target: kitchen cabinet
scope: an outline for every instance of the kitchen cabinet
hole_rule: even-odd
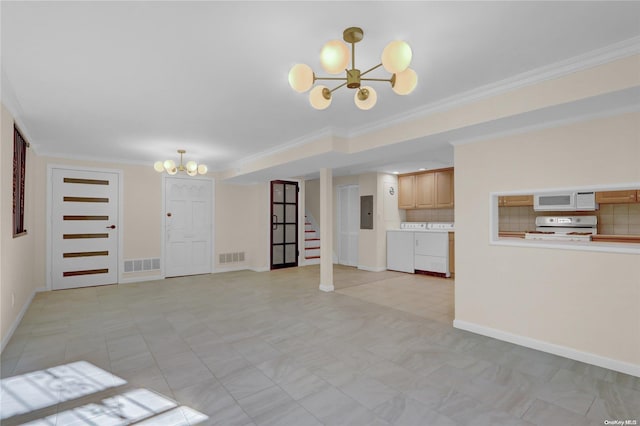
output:
[[[638,197],[640,190],[622,190],[618,191],[610,191],[596,192],[595,199],[597,203],[606,204],[629,203],[634,203],[640,201],[640,198]]]
[[[533,195],[514,195],[510,196],[499,196],[499,206],[504,207],[529,206],[533,206],[534,202]]]
[[[436,196],[435,173],[422,173],[424,174],[415,175],[416,181],[416,208],[436,208]]]
[[[438,171],[435,172],[435,196],[436,200],[435,204],[435,208],[454,208],[454,173],[452,168],[448,170]]]
[[[450,208],[454,208],[454,168],[435,170],[398,176],[398,207],[401,209],[413,209]]]
[[[398,207],[401,209],[410,209],[415,208],[416,193],[415,187],[416,175],[402,175],[398,177]]]

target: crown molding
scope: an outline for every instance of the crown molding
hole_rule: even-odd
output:
[[[461,93],[443,99],[420,107],[406,113],[398,114],[375,123],[357,128],[349,132],[347,136],[350,138],[359,136],[436,113],[446,111],[476,101],[491,97],[517,89],[560,77],[640,53],[640,36],[638,36],[548,65],[541,67]]]

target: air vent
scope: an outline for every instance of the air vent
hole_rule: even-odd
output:
[[[229,253],[220,253],[219,256],[219,264],[227,264],[244,262],[245,260],[245,252],[233,252]]]
[[[156,270],[160,270],[160,258],[148,258],[146,259],[133,259],[124,261],[124,272],[126,273],[147,271]]]

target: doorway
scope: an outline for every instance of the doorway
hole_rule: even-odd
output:
[[[164,255],[165,277],[171,277],[211,273],[212,251],[212,188],[213,184],[211,179],[190,177],[174,177],[164,176],[164,230]]]
[[[358,185],[346,185],[338,187],[337,201],[338,237],[338,263],[343,265],[354,266],[358,266],[358,246],[359,224],[360,213],[359,194],[359,189]]]
[[[271,228],[270,239],[271,243],[270,258],[270,268],[271,270],[298,266],[298,195],[299,191],[298,182],[277,180],[271,182]]]
[[[113,284],[118,282],[118,275],[120,230],[119,217],[121,174],[117,171],[71,169],[60,167],[50,167],[50,174],[50,225],[51,258],[50,269],[51,288],[55,290],[82,287]]]

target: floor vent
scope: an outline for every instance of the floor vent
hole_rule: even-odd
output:
[[[231,253],[223,253],[219,254],[219,264],[224,264],[244,262],[245,260],[245,252],[235,252]]]
[[[160,269],[160,258],[150,258],[146,259],[142,259],[124,260],[124,272],[136,272],[156,270]]]

